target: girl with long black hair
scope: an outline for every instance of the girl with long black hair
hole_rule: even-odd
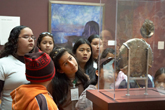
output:
[[[54,100],[56,103],[59,109],[60,110],[73,110],[75,109],[75,105],[79,97],[82,92],[88,85],[88,80],[87,76],[83,73],[79,67],[77,62],[72,53],[68,50],[62,47],[55,47],[51,53],[50,52],[50,57],[51,57],[55,65],[56,71],[55,77],[53,78],[51,83],[49,84],[48,89],[52,95]]]

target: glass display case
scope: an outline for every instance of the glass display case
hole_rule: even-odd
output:
[[[165,67],[164,69],[165,60],[164,56],[165,56],[164,46],[165,38],[165,0],[87,0],[89,1],[82,0],[82,2],[64,1],[51,0],[49,3],[49,31],[53,34],[54,40],[57,45],[63,46],[72,50],[76,42],[81,38],[88,39],[90,35],[96,34],[100,36],[101,40],[99,43],[100,47],[98,60],[96,59],[98,72],[97,91],[109,99],[115,100],[116,102],[129,101],[133,102],[138,100],[139,102],[144,99],[148,99],[159,98],[157,99],[165,98],[164,94],[165,82]],[[88,72],[84,68],[84,73]]]
[[[104,4],[104,14],[102,14],[103,21],[101,21],[102,29],[100,33],[100,36],[102,39],[104,51],[100,51],[100,55],[98,64],[99,74],[98,87],[98,91],[103,94],[107,97],[116,100],[140,99],[149,98],[156,98],[154,97],[160,98],[165,95],[165,79],[163,74],[165,74],[165,68],[163,68],[165,63],[165,53],[164,49],[165,35],[165,0],[118,0],[110,1],[100,0],[100,4]],[[115,52],[110,51],[113,49]]]

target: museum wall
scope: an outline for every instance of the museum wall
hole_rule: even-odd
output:
[[[48,31],[49,19],[49,11],[48,13],[49,7],[49,0],[25,0],[27,1],[19,0],[0,0],[0,16],[20,16],[20,24],[23,25],[29,26],[32,29],[35,36],[38,37],[38,36],[41,32]],[[106,17],[104,17],[104,22],[107,22],[107,24],[103,26],[106,28],[110,28],[114,29],[115,24],[114,19],[115,21],[115,17],[113,17],[112,18],[112,14],[110,18],[111,18],[112,19],[106,19]],[[73,0],[71,1],[79,2],[87,2],[98,3],[101,1],[99,0]],[[109,10],[115,16],[115,9],[114,5],[108,6],[107,4],[106,8],[107,6],[108,13],[109,13]],[[109,18],[107,15],[111,15],[106,13],[106,10],[104,14],[105,16],[106,14],[107,18]],[[108,0],[102,0],[102,2],[106,2]],[[69,1],[71,0],[59,0],[62,1]],[[2,48],[2,46],[0,46],[0,51]],[[108,22],[106,21],[108,20]],[[113,28],[112,26],[113,24]],[[113,4],[113,1],[112,2]]]
[[[30,27],[32,29],[35,36],[38,37],[38,36],[41,32],[48,31],[49,25],[49,0],[25,0],[27,1],[19,0],[0,0],[0,16],[20,16],[21,20],[21,25],[25,25]],[[102,3],[106,3],[104,5],[103,24],[103,29],[111,30],[112,32],[112,38],[108,38],[108,40],[114,40],[115,38],[115,29],[116,9],[116,0],[101,0]],[[162,67],[165,62],[163,58],[163,57],[165,54],[164,49],[162,50],[158,50],[157,45],[158,45],[158,41],[164,41],[164,27],[162,31],[162,28],[161,30],[156,27],[156,30],[153,38],[146,42],[150,43],[150,41],[155,41],[154,45],[151,45],[152,50],[153,48],[154,54],[154,63],[151,70],[149,71],[153,71],[154,74],[158,68]],[[127,39],[125,39],[123,31],[120,30],[125,29],[125,27],[120,27],[120,29],[117,40],[120,40],[116,42],[118,42],[119,48]],[[125,24],[121,26],[127,26],[125,23],[125,16],[129,13],[130,9],[129,9],[122,12],[119,17],[120,21],[119,23],[123,24]],[[71,1],[79,2],[85,2],[100,3],[100,0],[73,0]],[[131,23],[132,26],[141,23],[139,23],[135,20],[138,19],[137,14],[137,16],[133,18],[137,18]],[[136,11],[135,14],[138,13],[137,11],[141,10],[140,6]],[[57,0],[60,1],[69,1],[71,0]],[[159,22],[160,27],[164,25],[164,23],[160,23],[162,24],[161,26]],[[0,45],[0,50],[2,49],[2,45]],[[150,17],[151,13],[150,15],[146,15]],[[134,33],[137,35],[139,34]],[[140,38],[142,37],[137,37]],[[161,36],[160,34],[161,32]]]

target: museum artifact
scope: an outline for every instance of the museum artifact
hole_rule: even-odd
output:
[[[141,34],[144,38],[148,38],[152,37],[152,36],[154,33],[154,26],[153,22],[147,19],[146,19],[143,24],[140,30]]]

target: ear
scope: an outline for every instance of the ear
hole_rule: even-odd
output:
[[[96,75],[99,76],[98,70],[96,70]]]
[[[57,69],[58,72],[61,73],[65,73],[61,70]]]

